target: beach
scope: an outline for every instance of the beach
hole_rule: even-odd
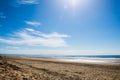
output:
[[[82,63],[68,62],[60,61],[56,59],[46,58],[34,58],[16,57],[0,57],[0,80],[120,80],[120,64],[96,64]]]

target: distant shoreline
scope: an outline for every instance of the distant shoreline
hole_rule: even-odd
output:
[[[27,60],[39,61],[46,62],[55,63],[59,63],[72,64],[79,64],[77,65],[81,64],[85,65],[83,64],[88,65],[97,65],[104,66],[102,65],[107,66],[120,66],[120,63],[117,63],[111,62],[112,63],[108,62],[104,63],[100,62],[102,63],[97,62],[99,63],[95,62],[96,63],[92,62],[83,62],[85,61],[81,62],[82,61],[79,62],[73,61],[61,60],[61,58],[57,58],[43,57],[23,57],[23,56],[21,57],[17,56],[19,57],[12,56],[14,57],[7,57],[10,58],[14,59]],[[119,60],[120,60],[120,59],[119,58]]]
[[[93,57],[88,58],[90,57],[76,57],[78,58],[74,57],[37,57],[23,56],[16,56],[18,57],[14,56],[14,58],[20,58],[24,59],[37,60],[50,61],[59,62],[72,63],[81,63],[85,64],[83,63],[88,64],[104,64],[115,65],[119,65],[120,63],[120,58],[100,58],[98,57],[99,58],[95,57],[91,58]]]
[[[75,63],[79,63],[94,64],[110,64],[108,65],[112,64],[111,65],[113,64],[118,65],[116,64],[120,64],[120,55],[80,55],[82,56],[78,55],[80,56],[75,55],[69,56],[71,55],[67,56],[69,55],[65,56],[39,56],[41,55],[37,56],[24,55],[20,54],[22,55],[19,55],[15,54],[17,55],[11,54],[0,54],[0,56],[12,57],[16,58],[14,57],[18,58],[16,57],[20,58],[27,59],[42,60],[40,59],[44,60],[55,61],[62,62]]]
[[[16,56],[21,57],[19,56],[26,57],[39,57],[37,58],[41,57],[45,58],[49,57],[47,58],[52,57],[76,57],[74,58],[79,57],[83,57],[96,58],[120,58],[120,55],[57,55],[53,54],[55,55],[51,54],[53,55],[48,54],[50,55],[37,54],[8,54],[0,53],[0,56],[9,56],[7,57],[12,56],[18,57]]]

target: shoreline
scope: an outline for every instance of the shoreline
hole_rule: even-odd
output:
[[[61,62],[66,63],[72,63],[85,64],[99,64],[103,65],[101,64],[106,65],[120,65],[120,58],[115,59],[117,58],[77,58],[79,59],[73,58],[66,58],[56,57],[58,58],[53,57],[49,58],[50,57],[17,57],[20,58],[24,59],[37,60],[48,61],[55,62],[59,62],[63,63]]]
[[[75,65],[76,66],[88,66],[92,67],[92,66],[96,67],[107,68],[119,69],[120,71],[120,64],[108,63],[95,63],[81,62],[76,62],[62,61],[61,60],[54,58],[38,58],[28,57],[30,58],[26,57],[10,57],[8,58],[18,60],[29,61],[40,62],[44,63],[48,63],[49,65],[49,63],[60,64]]]

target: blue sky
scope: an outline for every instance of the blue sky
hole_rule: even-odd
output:
[[[27,54],[78,54],[82,55],[95,54],[120,54],[120,1],[118,0],[1,0],[0,3],[0,52],[3,53]]]

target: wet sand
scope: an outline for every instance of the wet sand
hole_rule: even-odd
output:
[[[120,80],[120,64],[95,64],[81,63],[63,62],[58,61],[54,59],[44,58],[35,59],[29,58],[11,57],[0,57],[0,80]]]

